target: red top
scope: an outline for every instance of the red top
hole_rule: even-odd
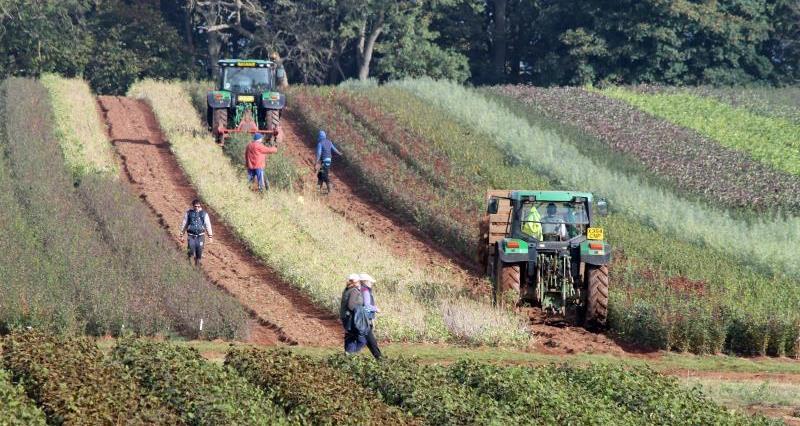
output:
[[[277,153],[277,148],[266,146],[259,142],[253,141],[246,147],[245,157],[246,167],[249,169],[261,169],[265,168],[266,160],[266,155],[269,154]]]

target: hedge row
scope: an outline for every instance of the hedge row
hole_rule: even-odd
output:
[[[179,414],[187,424],[202,425],[276,425],[287,424],[284,413],[265,398],[262,391],[249,383],[230,369],[206,361],[196,349],[172,344],[129,339],[120,340],[112,352],[113,359],[125,365],[142,386],[155,394]]]
[[[348,375],[305,356],[295,354],[287,350],[263,350],[246,347],[234,347],[228,352],[224,364],[231,367],[252,383],[262,388],[273,402],[283,407],[291,420],[307,424],[368,425],[401,424],[419,424],[418,420],[404,414],[395,408],[387,406],[374,394],[353,381]]]
[[[23,386],[15,385],[11,382],[11,375],[6,371],[0,368],[0,411],[3,417],[0,421],[3,426],[26,426],[30,425],[34,426],[45,425],[45,414],[25,395]]]
[[[145,392],[138,386],[135,379],[120,365],[107,361],[93,341],[83,337],[75,338],[56,337],[36,331],[19,331],[6,336],[3,342],[3,360],[6,368],[12,372],[14,380],[23,383],[28,393],[45,412],[49,424],[160,424],[171,425],[182,424],[181,419],[164,405],[160,399]]]

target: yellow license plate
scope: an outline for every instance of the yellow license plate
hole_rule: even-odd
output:
[[[587,233],[587,239],[592,240],[603,240],[604,238],[604,232],[603,228],[588,228]]]
[[[239,102],[254,102],[254,96],[239,96],[238,99]]]

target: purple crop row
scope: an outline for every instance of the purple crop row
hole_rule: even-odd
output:
[[[540,88],[529,86],[500,86],[493,89],[496,93],[513,98],[529,106],[550,119],[569,124],[598,139],[613,151],[635,159],[659,177],[666,179],[676,187],[730,207],[764,211],[782,210],[790,211],[800,209],[800,200],[796,196],[800,188],[800,177],[782,173],[748,158],[746,154],[726,148],[690,130],[654,117],[623,102],[578,88]]]

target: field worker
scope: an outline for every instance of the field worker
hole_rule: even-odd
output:
[[[530,210],[522,225],[522,233],[541,241],[543,237],[542,232],[541,218],[539,213],[535,205],[531,204]]]
[[[277,52],[273,51],[270,55],[270,59],[276,64],[275,73],[275,80],[278,87],[282,90],[286,90],[289,86],[288,79],[282,60]]]
[[[258,190],[263,193],[265,187],[269,190],[269,184],[268,180],[264,175],[264,171],[266,163],[266,155],[277,153],[277,148],[263,145],[264,135],[256,132],[253,136],[253,141],[247,145],[245,152],[245,160],[248,171],[248,186],[256,178],[258,182]]]
[[[543,234],[558,236],[560,240],[566,240],[567,232],[564,218],[557,214],[557,206],[552,202],[548,204],[546,209],[547,215],[541,220],[542,224],[542,230]]]
[[[209,240],[213,239],[213,234],[209,217],[207,213],[202,208],[200,201],[196,199],[192,201],[192,208],[188,210],[184,216],[180,229],[180,237],[182,242],[185,231],[188,235],[187,252],[189,261],[194,255],[196,267],[200,265],[203,250],[205,233],[208,233]]]
[[[343,291],[340,304],[340,318],[345,332],[344,337],[344,347],[345,353],[356,353],[358,349],[359,332],[355,325],[355,312],[363,307],[363,298],[360,289],[360,276],[357,274],[351,274],[347,276],[345,289]]]
[[[329,172],[332,160],[332,154],[335,153],[341,156],[341,152],[336,147],[328,138],[324,130],[320,130],[318,134],[318,141],[316,149],[315,169],[319,164],[319,169],[317,170],[318,183],[318,187],[321,192],[323,182],[326,186],[327,193],[330,193],[330,187]]]
[[[373,332],[375,314],[380,311],[375,302],[373,288],[375,281],[368,273],[359,274],[361,286],[360,290],[362,295],[364,311],[367,316],[369,325],[367,333],[362,333],[359,337],[358,351],[366,345],[376,360],[380,360],[382,356]]]

